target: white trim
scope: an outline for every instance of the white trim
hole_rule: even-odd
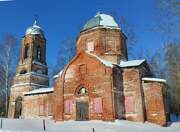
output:
[[[113,27],[100,25],[92,28],[90,28],[83,30],[81,31],[83,32],[88,32],[95,29],[113,29],[122,30],[118,27]]]
[[[33,90],[29,92],[25,92],[22,94],[26,95],[37,94],[46,93],[53,92],[54,91],[53,87],[49,88],[41,88]]]
[[[141,60],[137,60],[125,61],[121,61],[119,65],[121,67],[127,67],[138,66],[142,64],[142,63],[146,61],[145,59]]]
[[[33,85],[43,87],[49,87],[45,85],[42,85],[34,83],[22,83],[20,84],[16,84],[12,85],[11,89],[12,88],[26,85],[32,86]]]
[[[142,78],[142,81],[147,81],[160,82],[166,83],[166,80],[165,79],[155,78]]]
[[[41,65],[41,66],[46,67],[48,66],[36,61],[32,61],[33,64]]]
[[[113,63],[109,62],[111,61],[104,60],[99,57],[98,56],[87,51],[85,52],[92,56],[96,57],[99,61],[105,65],[105,66],[113,68]]]
[[[59,73],[53,76],[53,79],[55,79],[59,77],[60,77],[63,72],[64,69],[62,69]]]
[[[18,74],[15,76],[19,76],[30,75],[39,76],[43,77],[48,78],[48,75],[43,74],[35,72],[28,72],[30,73],[22,74]]]

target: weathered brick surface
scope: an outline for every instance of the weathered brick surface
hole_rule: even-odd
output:
[[[147,121],[155,123],[161,125],[166,125],[167,123],[167,114],[165,98],[164,93],[165,95],[165,88],[166,88],[164,84],[159,82],[143,81],[143,86],[145,98],[146,114]]]
[[[127,59],[127,53],[126,42],[126,38],[124,34],[118,29],[117,29],[97,28],[95,29],[91,29],[80,33],[80,34],[77,40],[77,50],[78,54],[79,52],[87,50],[86,44],[89,42],[93,42],[94,44],[94,51],[92,51],[92,53],[97,55],[104,59],[114,63],[117,64],[119,63],[121,59]]]
[[[127,100],[125,108],[125,116],[127,120],[137,121],[141,121],[143,122],[145,120],[144,115],[144,113],[143,99],[141,81],[139,70],[138,68],[125,68],[127,69],[123,69],[123,81],[124,93],[125,99],[131,98],[130,97],[134,99],[134,107],[136,108],[131,108],[132,110],[133,111],[128,111],[129,107],[131,107],[133,106],[128,106],[127,102],[128,103],[131,103]]]
[[[13,81],[13,86],[11,87],[11,91],[9,105],[8,117],[13,118],[14,118],[15,110],[15,105],[16,99],[20,97],[23,98],[24,98],[23,93],[31,91],[31,90],[43,87],[48,87],[49,83],[49,79],[47,75],[48,74],[48,70],[46,62],[46,41],[43,35],[31,35],[27,34],[22,40],[22,46],[21,53],[19,58],[19,62],[16,70],[16,74]],[[25,57],[25,51],[28,44],[29,46],[29,48],[28,57]],[[40,48],[40,60],[37,59],[37,50],[39,46]],[[32,117],[34,117],[34,114],[32,114]],[[22,100],[22,104],[23,102],[25,100]],[[24,114],[22,110],[22,115]],[[25,105],[26,108],[28,106],[26,105]],[[24,106],[23,107],[22,109],[24,109]]]
[[[47,117],[51,118],[52,117],[53,109],[53,93],[43,93],[45,94],[40,94],[30,95],[24,96],[23,101],[22,117],[25,118],[42,118],[46,117],[47,119]]]
[[[11,94],[9,106],[9,117],[14,117],[15,101],[18,96],[22,97],[22,116],[20,117],[27,118],[52,117],[55,121],[72,120],[77,120],[77,107],[79,102],[87,102],[88,113],[87,116],[88,120],[99,120],[112,121],[116,119],[125,119],[133,121],[139,121],[143,122],[146,120],[157,124],[164,125],[166,124],[166,110],[164,96],[165,88],[164,84],[156,82],[147,82],[141,81],[143,77],[150,77],[152,76],[149,68],[146,62],[138,66],[120,67],[119,65],[120,61],[129,59],[127,57],[126,38],[124,34],[118,29],[100,27],[95,28],[82,31],[77,39],[77,52],[74,58],[65,66],[61,75],[55,80],[54,87],[54,93],[44,93],[24,96],[23,93],[44,86],[48,86],[48,77],[46,77],[48,70],[46,64],[45,51],[46,53],[45,38],[42,36],[35,36],[27,35],[23,40],[22,49],[18,67],[14,79],[14,83],[17,86],[11,89]],[[37,60],[37,44],[40,44],[42,51],[42,64],[33,63]],[[30,43],[30,57],[26,60],[24,60],[25,46]],[[113,66],[106,65],[101,61],[105,61],[113,62]],[[85,94],[80,94],[80,89],[85,88],[86,90]],[[29,74],[19,75],[24,70]],[[33,74],[31,72],[39,73],[42,75]],[[27,85],[20,86],[19,84],[23,84],[23,83]],[[97,99],[101,102],[96,103]]]
[[[95,45],[94,50],[89,52],[96,55],[102,59],[107,60],[113,63],[118,64],[120,60],[127,57],[127,52],[125,46],[125,42],[124,37],[119,30],[114,30],[108,29],[98,28],[96,29],[91,29],[81,33],[77,41],[77,53],[76,55],[63,70],[63,72],[60,77],[56,81],[54,88],[54,111],[53,116],[55,120],[77,120],[76,109],[76,102],[80,101],[84,101],[88,102],[88,119],[109,120],[121,119],[125,119],[133,121],[139,121],[144,122],[147,118],[147,120],[155,123],[160,124],[161,119],[157,120],[153,117],[150,121],[150,115],[147,116],[146,109],[147,105],[145,101],[147,93],[144,93],[143,87],[141,79],[146,76],[152,76],[148,66],[145,62],[141,66],[122,68],[116,65],[112,68],[105,65],[95,57],[86,52],[87,50],[87,43],[92,41]],[[95,113],[94,110],[93,100],[97,97],[101,97],[103,101],[103,109],[102,113]],[[72,101],[72,109],[71,113],[65,113],[65,102],[70,100]],[[113,38],[116,45],[116,49],[111,45],[109,50],[107,52],[107,42]],[[78,92],[81,87],[85,87],[87,90],[87,94],[83,96],[79,96]],[[153,99],[150,98],[152,105],[154,104]],[[161,112],[157,110],[156,113]],[[159,94],[161,93],[159,90]]]
[[[56,108],[55,111],[54,116],[56,120],[66,120],[71,119],[76,120],[76,102],[79,101],[87,101],[89,105],[89,119],[91,119],[113,120],[114,118],[114,111],[112,99],[112,79],[111,77],[112,73],[112,69],[108,67],[107,67],[95,58],[95,57],[91,56],[84,52],[81,52],[76,56],[64,70],[62,77],[57,80],[55,86],[55,100],[59,100],[58,103],[54,103]],[[93,108],[93,101],[94,97],[102,97],[103,103],[103,113],[98,114],[94,113]],[[73,101],[73,109],[72,114],[68,114],[68,115],[64,113],[64,109],[62,109],[64,106],[64,102],[69,99]],[[83,96],[78,96],[78,92],[81,87],[85,87],[87,90],[87,95]],[[85,65],[86,69],[85,71],[80,71],[80,69],[79,69],[81,65]],[[57,115],[56,117],[56,113],[61,113],[61,115]],[[68,72],[69,72],[73,73],[69,75]],[[59,107],[61,109],[58,109],[58,105]]]

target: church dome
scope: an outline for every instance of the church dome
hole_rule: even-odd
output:
[[[83,30],[85,30],[96,27],[100,26],[101,27],[117,28],[119,28],[118,25],[112,16],[105,14],[101,14],[98,12],[95,16],[88,21],[86,21],[88,22],[84,25]]]
[[[35,20],[34,24],[32,25],[34,26],[32,26],[28,28],[27,28],[26,32],[26,36],[28,34],[34,35],[39,34],[44,35],[44,33],[42,29],[40,29],[42,28],[37,25],[37,21]]]

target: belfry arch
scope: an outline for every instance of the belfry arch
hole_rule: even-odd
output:
[[[15,106],[14,110],[15,108],[14,113],[14,118],[20,118],[20,117],[22,113],[22,97],[20,96],[18,96],[15,101]]]

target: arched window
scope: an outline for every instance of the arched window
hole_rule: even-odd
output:
[[[26,74],[28,72],[26,70],[22,70],[21,72],[20,70],[20,74]]]
[[[41,59],[41,48],[42,47],[38,46],[37,51],[37,59],[40,63]]]
[[[87,94],[87,91],[85,87],[81,87],[79,91],[78,90],[78,95],[83,95]]]
[[[21,116],[22,108],[22,97],[18,96],[15,101],[15,109],[14,118],[19,118]]]
[[[29,57],[30,51],[30,47],[28,43],[25,47],[25,52],[24,59],[27,59]]]

